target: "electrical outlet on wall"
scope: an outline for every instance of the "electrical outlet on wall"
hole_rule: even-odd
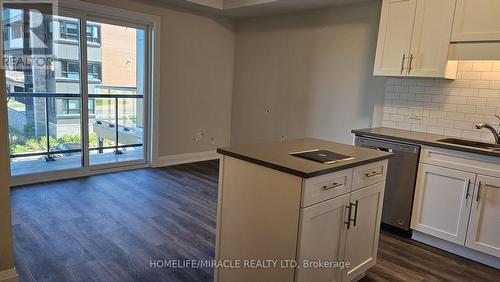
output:
[[[408,118],[411,119],[418,120],[422,120],[423,114],[423,108],[410,108],[408,111]]]
[[[198,142],[202,140],[205,135],[205,133],[203,132],[198,132],[194,138],[192,139],[196,142]]]

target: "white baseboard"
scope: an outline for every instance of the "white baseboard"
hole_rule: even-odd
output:
[[[157,162],[152,166],[157,167],[161,167],[182,164],[196,162],[210,160],[219,159],[220,155],[214,150],[212,151],[208,151],[192,153],[180,154],[164,156],[159,157]]]
[[[3,271],[0,271],[0,282],[18,282],[18,275],[15,269],[16,268],[14,268]]]
[[[452,243],[442,239],[413,230],[412,235],[412,239],[423,243],[449,252],[492,267],[500,270],[500,258],[495,257],[463,246]]]

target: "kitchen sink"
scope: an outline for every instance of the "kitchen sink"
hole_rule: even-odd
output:
[[[439,142],[447,143],[452,144],[471,147],[489,150],[496,151],[500,151],[500,145],[491,143],[487,143],[469,140],[453,138],[444,138],[446,139],[436,140]]]

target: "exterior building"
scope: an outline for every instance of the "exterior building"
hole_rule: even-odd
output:
[[[77,19],[59,16],[43,16],[43,19],[36,19],[36,15],[17,9],[3,9],[4,45],[5,55],[9,63],[6,67],[7,87],[11,95],[9,103],[9,130],[35,138],[47,136],[47,117],[49,126],[48,135],[57,138],[64,136],[81,135],[81,107],[80,103],[81,85],[81,62],[79,30],[81,25]],[[91,22],[86,23],[87,53],[87,77],[89,94],[137,94],[137,84],[143,85],[143,78],[137,79],[136,75],[138,66],[145,59],[137,55],[138,48],[144,48],[144,39],[135,29]],[[90,98],[88,104],[90,133],[98,118],[115,124],[115,108],[110,106],[115,101],[103,98]],[[124,99],[120,104],[121,110],[118,116],[136,115],[134,123],[142,125],[142,99],[133,99],[129,101]],[[18,64],[20,58],[33,61],[46,59],[44,64]],[[47,93],[56,94],[56,98],[36,97]],[[33,22],[42,22],[38,26],[34,26]],[[126,125],[124,120],[119,126]]]

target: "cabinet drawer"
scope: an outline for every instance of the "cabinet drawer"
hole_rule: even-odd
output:
[[[350,192],[352,184],[352,177],[353,169],[344,170],[323,175],[307,179],[304,180],[303,193],[303,197],[302,206],[304,207],[345,194]]]
[[[371,163],[354,168],[353,175],[353,179],[352,190],[356,190],[385,180],[387,171],[388,160],[382,161]]]

